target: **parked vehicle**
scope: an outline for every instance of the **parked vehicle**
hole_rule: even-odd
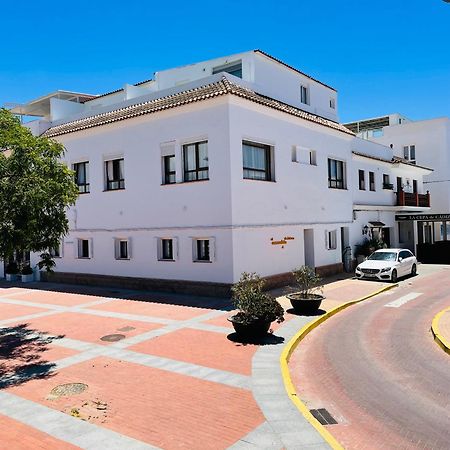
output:
[[[381,249],[374,252],[363,262],[356,267],[355,274],[357,278],[366,278],[377,279],[381,281],[389,281],[396,282],[398,278],[409,275],[414,276],[417,272],[417,258],[407,249],[391,249]]]

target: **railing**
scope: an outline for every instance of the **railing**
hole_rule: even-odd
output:
[[[397,192],[397,206],[407,206],[426,207],[430,207],[430,194],[428,190],[426,194],[411,193],[407,193],[403,191]]]

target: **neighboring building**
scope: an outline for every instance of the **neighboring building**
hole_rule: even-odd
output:
[[[208,287],[203,293],[221,293],[245,271],[258,272],[275,283],[285,281],[292,269],[306,263],[322,273],[341,272],[344,248],[360,243],[365,236],[382,236],[393,245],[400,244],[394,217],[396,213],[428,211],[429,199],[424,193],[422,179],[430,170],[393,156],[392,148],[360,139],[338,122],[337,91],[259,50],[239,54],[156,73],[153,79],[100,96],[69,99],[55,99],[54,94],[32,103],[46,112],[44,117],[28,124],[29,128],[62,142],[67,150],[65,161],[75,172],[81,195],[69,212],[70,232],[55,252],[58,278],[73,281],[113,283],[168,289],[190,290]],[[417,203],[410,207],[393,192],[397,177],[413,182],[419,195]],[[28,104],[14,109],[16,113],[27,111]]]
[[[450,118],[445,118],[417,121],[412,121],[398,114],[392,114],[387,116],[355,122],[345,125],[360,136],[385,145],[391,146],[395,155],[415,164],[431,167],[435,170],[424,178],[424,184],[425,190],[429,191],[432,199],[431,209],[424,214],[403,214],[397,216],[398,225],[401,241],[405,242],[409,237],[415,236],[415,241],[418,245],[417,252],[419,259],[425,262],[439,262],[450,263]]]

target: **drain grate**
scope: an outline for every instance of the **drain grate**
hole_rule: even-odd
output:
[[[112,334],[110,335],[106,335],[100,338],[100,340],[108,342],[116,342],[121,340],[125,338],[126,336],[122,334]]]
[[[88,387],[88,385],[81,383],[70,383],[66,384],[59,385],[52,389],[49,394],[47,398],[49,400],[55,400],[63,396],[69,396],[78,394],[84,392]]]
[[[331,425],[336,424],[338,423],[325,408],[321,408],[319,409],[311,409],[310,411],[313,416],[318,420],[320,424],[325,425]]]

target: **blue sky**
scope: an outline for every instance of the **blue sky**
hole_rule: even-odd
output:
[[[125,2],[97,0],[70,2],[48,0],[44,2],[3,2],[0,20],[2,35],[0,58],[0,105],[9,102],[24,102],[57,89],[63,89],[91,93],[101,93],[119,88],[126,82],[133,83],[150,78],[155,71],[256,48],[261,49],[338,89],[340,120],[346,121],[398,111],[415,120],[450,115],[450,5],[441,0],[377,1],[356,0],[238,1],[184,1],[156,2],[129,0]]]

